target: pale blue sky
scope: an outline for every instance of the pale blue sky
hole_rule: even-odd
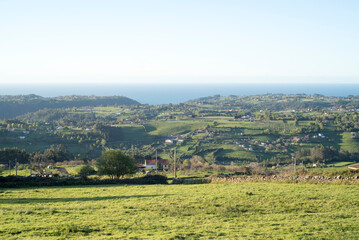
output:
[[[333,83],[344,82],[359,83],[359,0],[245,0],[176,0],[97,0],[0,0],[0,83],[25,83],[46,82],[75,83],[103,81],[120,83],[135,82],[255,82],[329,82]]]

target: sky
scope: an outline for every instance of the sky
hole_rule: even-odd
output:
[[[63,0],[59,1],[39,0],[0,0],[0,84],[47,83],[71,84],[76,83],[246,83],[258,82],[271,83],[277,82],[294,83],[300,82],[311,83],[359,83],[359,1],[355,0],[226,0],[97,0]]]

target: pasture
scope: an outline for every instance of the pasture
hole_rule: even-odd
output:
[[[7,189],[0,189],[0,212],[1,216],[0,239],[167,239],[315,239],[359,239],[359,194],[358,185],[263,183],[224,183],[222,184],[185,185],[154,185],[132,186],[120,185]]]
[[[359,147],[359,143],[356,138],[352,138],[351,133],[349,132],[344,132],[340,135],[342,135],[342,140],[340,144],[341,148],[342,149],[349,152],[358,152]]]
[[[209,124],[208,122],[195,120],[181,120],[179,121],[154,121],[144,125],[147,131],[148,132],[152,135],[156,135],[167,136],[175,134],[185,134],[187,133],[206,126]]]

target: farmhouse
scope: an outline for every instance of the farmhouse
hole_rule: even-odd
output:
[[[165,142],[167,144],[173,144],[173,140],[169,139],[166,139]]]
[[[354,165],[350,166],[347,168],[354,170],[359,170],[359,164]]]
[[[157,160],[158,168],[158,170],[168,170],[169,166],[169,162],[168,160],[164,160],[160,159],[162,160]],[[153,160],[145,160],[145,168],[148,169],[156,169],[156,161],[155,159]]]

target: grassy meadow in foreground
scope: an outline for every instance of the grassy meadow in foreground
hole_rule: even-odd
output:
[[[310,239],[359,239],[359,190],[357,185],[314,184],[258,183],[244,183],[238,184],[229,183],[225,184],[181,185],[112,186],[60,187],[9,189],[2,189],[0,195],[0,210],[1,216],[0,239],[35,239],[39,238],[60,239],[165,239]]]

